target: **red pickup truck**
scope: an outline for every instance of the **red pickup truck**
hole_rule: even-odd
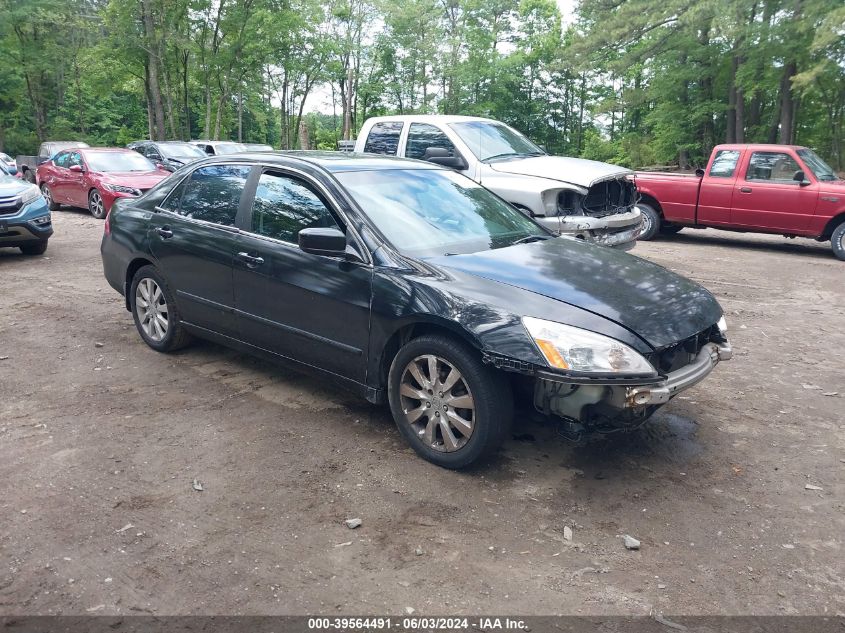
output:
[[[787,237],[808,237],[821,241],[830,240],[832,249],[837,258],[845,261],[845,184],[823,160],[810,149],[794,146],[763,144],[759,145],[720,145],[715,147],[705,170],[697,170],[694,175],[652,172],[637,172],[636,180],[644,226],[640,239],[650,240],[659,233],[674,234],[686,227],[701,228],[710,227],[734,231],[782,234]]]

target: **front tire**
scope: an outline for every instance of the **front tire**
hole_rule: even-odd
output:
[[[392,363],[388,378],[388,393],[391,411],[400,433],[419,456],[439,466],[452,469],[462,468],[491,453],[501,444],[512,422],[513,402],[510,384],[500,372],[482,363],[476,352],[460,342],[444,336],[427,335],[412,340],[400,349]]]
[[[637,206],[640,210],[643,218],[643,230],[637,240],[646,241],[654,239],[657,235],[661,228],[661,224],[662,220],[659,213],[650,205],[638,202]]]
[[[88,207],[91,214],[94,218],[100,219],[104,219],[107,214],[102,196],[97,189],[94,189],[89,192],[88,201]]]
[[[41,192],[44,198],[47,203],[49,210],[53,211],[58,210],[60,205],[53,200],[52,193],[47,185],[44,183],[41,187]]]
[[[153,265],[141,267],[135,274],[130,287],[130,302],[135,325],[144,342],[153,349],[160,352],[171,352],[186,346],[191,340],[190,334],[185,330],[172,292],[164,279]]]
[[[34,242],[30,244],[20,245],[20,249],[24,255],[32,255],[32,256],[45,254],[48,244],[48,240],[39,240],[38,242]]]
[[[841,260],[845,260],[845,221],[835,228],[831,236],[831,249],[836,257]]]

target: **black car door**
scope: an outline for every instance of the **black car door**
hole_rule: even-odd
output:
[[[150,222],[149,239],[150,249],[173,292],[183,320],[188,323],[231,337],[237,337],[232,280],[232,268],[235,243],[238,230],[235,226],[239,206],[251,166],[242,164],[207,165],[195,170],[173,190],[157,209]]]
[[[253,177],[254,198],[237,238],[234,268],[235,302],[242,338],[253,345],[358,382],[365,381],[369,327],[372,269],[370,264],[302,252],[298,246],[298,231],[312,227],[335,227],[345,230],[344,222],[329,194],[318,182],[306,176],[275,168],[267,168]]]

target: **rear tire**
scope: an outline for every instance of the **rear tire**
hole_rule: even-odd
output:
[[[647,204],[642,203],[638,203],[637,206],[640,210],[643,217],[643,230],[637,240],[646,241],[654,239],[657,235],[661,228],[662,220],[659,213],[654,208]]]
[[[46,201],[48,205],[49,210],[53,211],[58,210],[60,205],[53,200],[52,193],[47,185],[43,184],[41,187],[41,192]]]
[[[505,438],[513,418],[513,398],[509,382],[501,372],[481,362],[478,353],[459,341],[441,335],[427,335],[413,339],[401,348],[392,362],[388,378],[388,394],[391,411],[400,433],[419,456],[439,466],[451,469],[463,468],[494,451]],[[437,374],[432,381],[431,357]]]
[[[835,228],[831,236],[831,249],[836,257],[841,260],[845,260],[845,221]]]
[[[42,240],[29,244],[23,245],[19,247],[23,254],[32,256],[45,254],[48,244],[48,240]]]
[[[136,327],[144,342],[154,350],[165,353],[177,350],[189,344],[192,338],[181,323],[181,316],[175,301],[175,296],[164,279],[153,265],[148,265],[140,268],[135,274],[130,285],[129,301]]]
[[[92,216],[97,219],[103,219],[106,217],[107,213],[104,202],[100,193],[97,189],[94,189],[89,192],[88,201],[88,207]]]

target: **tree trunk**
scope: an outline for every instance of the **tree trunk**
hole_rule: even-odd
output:
[[[147,51],[148,65],[148,76],[150,97],[154,122],[153,129],[154,135],[150,140],[165,140],[165,119],[160,87],[158,71],[158,60],[155,53],[157,47],[154,46],[155,34],[151,4],[151,0],[142,0],[141,4]]]
[[[310,149],[310,142],[307,127],[304,121],[300,119],[298,129],[298,134],[300,149],[305,150]]]
[[[791,77],[795,75],[797,71],[797,64],[793,59],[785,65],[781,79],[780,88],[780,109],[779,142],[782,144],[792,144],[794,140],[795,110],[795,100],[791,86]]]
[[[238,117],[238,136],[237,138],[239,143],[243,142],[243,95],[242,84],[239,84],[238,101],[237,115]]]

